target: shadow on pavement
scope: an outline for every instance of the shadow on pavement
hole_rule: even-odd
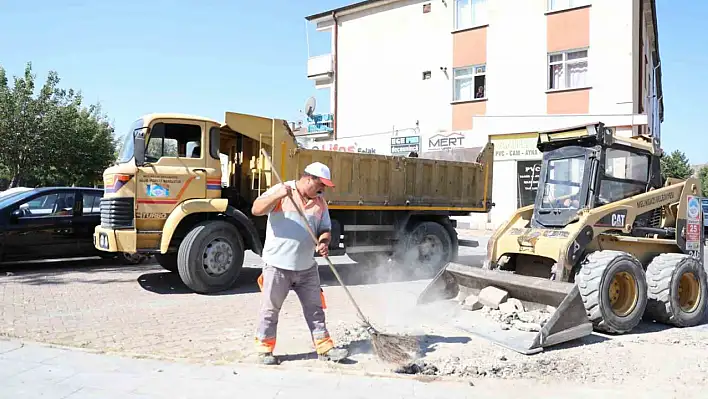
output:
[[[317,353],[313,351],[314,352],[291,354],[281,355],[277,355],[278,359],[282,362],[294,361],[313,360],[318,360],[318,356]],[[358,362],[350,358],[347,358],[337,363],[348,365],[357,364]],[[352,354],[350,352],[350,357]]]
[[[580,347],[602,343],[612,339],[607,337],[593,333],[593,334],[570,341],[564,342],[559,344],[544,348],[544,352],[550,352],[554,351]]]
[[[335,265],[336,270],[346,285],[351,286],[412,281],[420,279],[404,269],[392,267],[387,265],[382,266],[362,265],[354,263]],[[178,273],[174,273],[162,270],[155,270],[139,276],[137,280],[141,287],[147,291],[162,295],[171,294],[196,294],[183,283]],[[253,267],[243,267],[235,288],[212,294],[206,294],[216,296],[255,293],[260,291],[256,281],[261,273],[261,269]],[[319,269],[322,286],[340,286],[329,266],[320,265]]]
[[[437,349],[434,347],[438,344],[453,344],[460,345],[468,343],[472,339],[469,337],[461,336],[451,337],[447,337],[436,335],[425,335],[419,337],[420,347],[421,354],[425,354],[433,352]]]
[[[28,262],[3,263],[0,267],[0,281],[4,280],[16,283],[35,285],[57,285],[74,283],[99,284],[107,284],[115,282],[125,282],[127,278],[94,278],[89,275],[99,273],[126,273],[143,271],[147,268],[157,266],[152,259],[137,265],[127,265],[116,259],[106,259],[98,257],[92,258],[52,259]]]
[[[471,341],[471,337],[461,336],[448,337],[437,335],[419,335],[417,337],[419,344],[419,355],[423,356],[436,350],[436,345],[441,344],[449,344],[462,345]],[[350,355],[363,354],[373,354],[373,349],[370,338],[352,341],[349,345]]]
[[[157,271],[152,273],[146,273],[139,276],[137,280],[140,286],[147,291],[158,294],[166,295],[169,294],[178,294],[187,295],[185,294],[199,295],[187,287],[182,281],[178,273],[166,271]],[[239,277],[236,287],[231,289],[207,295],[214,296],[231,295],[255,293],[260,291],[256,281],[261,272],[261,268],[243,268]]]

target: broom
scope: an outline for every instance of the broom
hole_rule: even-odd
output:
[[[344,290],[353,306],[356,310],[360,319],[370,336],[373,349],[375,354],[383,361],[400,364],[406,363],[411,361],[410,353],[419,351],[418,339],[412,336],[406,336],[382,333],[373,326],[364,315],[328,256],[323,256],[337,280]],[[312,230],[303,211],[290,193],[290,198],[298,212],[316,247],[319,243],[315,234]],[[261,148],[261,154],[268,160],[272,173],[276,178],[279,184],[283,184],[282,180],[275,168],[271,158],[265,149]]]

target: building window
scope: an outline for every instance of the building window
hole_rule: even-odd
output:
[[[547,0],[547,9],[549,12],[578,7],[584,6],[590,4],[590,0]]]
[[[577,50],[548,54],[549,70],[548,90],[554,90],[567,89],[587,87],[588,57],[588,50]]]
[[[487,23],[487,0],[455,0],[455,30],[467,29],[472,27],[486,25]]]
[[[473,66],[458,68],[453,69],[454,87],[453,101],[469,101],[475,99],[486,99],[486,65],[479,65],[477,66]]]

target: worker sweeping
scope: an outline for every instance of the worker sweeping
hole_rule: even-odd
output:
[[[316,250],[321,256],[327,256],[329,243],[331,239],[331,221],[326,203],[322,195],[326,187],[333,187],[329,168],[322,163],[316,162],[307,166],[299,179],[274,185],[255,200],[252,207],[252,215],[257,216],[268,215],[266,238],[262,255],[263,262],[262,283],[262,301],[256,335],[256,349],[263,363],[268,365],[279,364],[278,360],[273,354],[276,343],[276,335],[279,313],[290,290],[294,290],[298,297],[318,355],[321,360],[342,361],[349,355],[348,350],[335,347],[326,326],[323,297],[321,291],[318,266],[313,256]],[[315,245],[293,201],[298,201],[307,218],[310,229],[317,235],[319,244]]]

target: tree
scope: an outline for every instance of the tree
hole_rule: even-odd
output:
[[[32,73],[31,63],[27,63],[23,77],[14,77],[14,84],[10,87],[5,70],[0,65],[0,140],[3,144],[3,149],[0,153],[0,167],[10,178],[10,187],[21,185],[92,185],[99,179],[104,169],[115,160],[115,143],[112,129],[99,105],[92,105],[87,108],[83,107],[81,94],[71,89],[67,90],[58,88],[59,80],[57,72],[51,71],[39,92],[35,96],[35,77]]]
[[[703,197],[708,197],[708,166],[704,166],[700,168],[698,173],[698,177],[700,181],[702,194]]]
[[[671,154],[663,156],[661,159],[661,175],[664,180],[670,177],[674,178],[683,179],[689,178],[694,172],[689,163],[688,159],[682,151],[674,150]]]

